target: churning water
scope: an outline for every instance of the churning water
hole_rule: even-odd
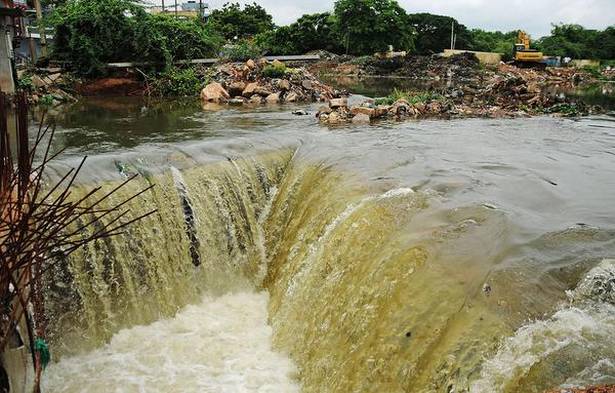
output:
[[[612,118],[425,121],[330,129],[320,127],[312,117],[292,117],[289,108],[266,108],[250,113],[233,110],[209,112],[187,107],[169,111],[125,105],[97,111],[86,105],[61,119],[58,143],[70,146],[69,154],[53,168],[59,172],[86,150],[95,153],[84,173],[82,194],[94,180],[109,188],[133,172],[142,175],[115,199],[119,199],[154,182],[157,186],[132,208],[126,220],[155,208],[159,213],[133,226],[122,237],[98,241],[58,264],[52,274],[46,305],[54,317],[48,329],[56,358],[46,373],[45,384],[50,392],[455,392],[539,392],[556,387],[595,383],[615,383],[615,279],[612,259],[615,255],[615,123]]]

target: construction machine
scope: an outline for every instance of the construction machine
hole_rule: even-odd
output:
[[[537,50],[530,48],[530,36],[524,31],[519,31],[517,41],[514,45],[513,52],[513,64],[520,67],[529,68],[545,68],[546,64],[543,59],[543,53]]]

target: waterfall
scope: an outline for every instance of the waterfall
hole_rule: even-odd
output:
[[[501,338],[510,335],[519,323],[508,315],[518,315],[525,305],[506,296],[506,283],[514,276],[494,268],[510,250],[512,228],[506,213],[480,204],[442,209],[440,197],[435,192],[417,191],[389,182],[367,184],[357,176],[322,162],[313,162],[289,149],[247,157],[230,157],[224,161],[182,169],[169,167],[140,178],[113,198],[120,199],[153,182],[157,186],[138,203],[133,204],[126,220],[156,208],[158,213],[132,226],[120,237],[97,241],[59,263],[52,272],[46,303],[51,315],[50,334],[55,353],[67,359],[64,366],[78,374],[87,372],[83,365],[104,364],[114,371],[117,367],[104,361],[105,356],[117,355],[125,360],[140,356],[134,348],[121,349],[129,334],[144,338],[158,327],[162,341],[178,342],[172,332],[201,337],[213,333],[205,326],[185,327],[192,319],[195,324],[217,324],[215,315],[199,318],[194,315],[221,310],[221,304],[246,315],[260,307],[253,320],[267,320],[271,330],[253,337],[246,333],[246,340],[272,340],[274,350],[291,355],[303,392],[385,391],[390,392],[467,391],[475,380],[488,378],[488,368],[499,361],[496,355]],[[221,315],[221,330],[242,322],[238,318]],[[290,391],[298,387],[264,372],[270,380]],[[282,361],[284,374],[295,374],[294,366]],[[542,295],[517,282],[538,301]],[[266,347],[261,356],[279,361]],[[483,365],[485,356],[496,356],[492,362]],[[157,359],[154,367],[169,367]],[[77,197],[86,191],[86,187],[75,192]],[[173,351],[172,346],[163,346],[162,351]],[[144,371],[150,381],[157,376]]]

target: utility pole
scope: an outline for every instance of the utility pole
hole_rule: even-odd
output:
[[[175,17],[179,16],[178,15],[178,5],[177,0],[175,0]]]
[[[43,58],[47,58],[47,50],[46,31],[44,26],[42,12],[42,8],[39,0],[34,0],[35,9],[36,11],[37,23],[40,37],[41,47],[41,54]]]
[[[165,11],[165,4],[164,0],[162,0],[162,13],[166,12]]]
[[[199,15],[201,20],[205,19],[204,18],[204,15],[203,4],[202,0],[199,0]]]
[[[451,23],[451,48],[449,49],[453,50],[454,48],[454,19]]]

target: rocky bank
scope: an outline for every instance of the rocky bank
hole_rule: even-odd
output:
[[[211,82],[201,90],[200,96],[202,101],[208,103],[239,105],[252,105],[303,102],[327,101],[341,96],[344,93],[323,83],[311,73],[304,68],[287,68],[285,64],[278,61],[268,62],[265,58],[257,61],[250,60],[243,64],[227,63],[216,66],[211,77]]]

